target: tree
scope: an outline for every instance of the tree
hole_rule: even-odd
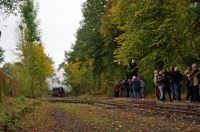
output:
[[[162,69],[163,65],[167,66],[171,65],[175,65],[176,61],[183,61],[183,56],[179,53],[183,53],[183,42],[181,26],[181,22],[187,14],[183,11],[187,8],[187,2],[178,0],[171,0],[173,1],[163,0],[152,1],[144,0],[140,1],[132,0],[125,1],[119,0],[116,5],[112,7],[113,17],[112,22],[117,25],[118,29],[124,32],[118,37],[116,39],[118,43],[119,47],[115,52],[116,56],[116,60],[120,61],[121,59],[126,65],[130,59],[134,58],[140,69],[143,73],[147,73],[154,70],[155,68]]]
[[[3,19],[7,18],[10,14],[12,14],[16,15],[18,13],[15,12],[18,8],[21,1],[24,1],[22,0],[1,0],[0,3],[0,15],[3,17],[1,18],[0,19],[0,23],[2,18],[3,18]],[[1,37],[1,29],[0,31],[0,39]]]
[[[4,63],[4,53],[6,51],[1,48],[3,47],[0,47],[0,65],[3,61]]]
[[[111,80],[122,78],[124,73],[133,73],[137,69],[139,69],[138,74],[143,75],[148,82],[153,81],[150,80],[152,73],[155,69],[160,70],[163,68],[171,66],[178,66],[182,71],[186,65],[190,65],[200,59],[199,50],[200,25],[199,21],[200,15],[200,5],[197,0],[156,0],[152,1],[146,0],[115,0],[99,1],[87,0],[83,6],[83,13],[84,19],[81,23],[80,27],[77,32],[76,37],[77,39],[70,52],[66,52],[66,58],[67,66],[66,73],[70,76],[67,81],[74,80],[76,77],[73,72],[68,69],[74,69],[75,65],[80,65],[76,68],[81,72],[85,68],[89,73],[91,69],[94,76],[87,76],[89,81],[93,81],[101,83],[101,87],[106,87],[102,84],[110,83],[106,80],[111,79]],[[128,76],[128,78],[133,77],[129,74]],[[131,60],[134,60],[133,66]],[[111,77],[114,76],[118,76],[118,78]],[[84,82],[78,82],[82,84]]]
[[[123,65],[122,66],[120,61],[115,61],[115,57],[114,51],[118,48],[118,44],[116,40],[115,42],[115,38],[116,38],[122,33],[121,30],[118,29],[116,24],[112,23],[112,21],[113,15],[111,10],[112,6],[114,6],[116,2],[116,0],[108,0],[106,3],[104,11],[101,16],[101,23],[100,32],[104,41],[103,47],[104,53],[105,55],[103,61],[104,61],[104,65],[105,75],[106,73],[109,79],[110,77],[110,80],[118,80],[123,78],[124,77],[126,72],[129,72],[130,66],[128,70],[127,67]],[[131,78],[133,76],[132,74]],[[117,76],[118,78],[115,77]]]
[[[35,7],[34,0],[26,0],[20,5],[21,23],[17,31],[18,35],[18,41],[19,41],[16,46],[17,46],[15,54],[19,57],[20,61],[18,64],[18,72],[20,73],[19,78],[21,80],[22,84],[22,93],[33,98],[42,94],[43,88],[47,87],[45,80],[47,79],[45,78],[53,74],[53,67],[52,65],[53,63],[50,57],[47,56],[44,52],[44,48],[40,39],[41,38],[40,33],[38,29],[38,21],[36,20],[38,8],[38,6]]]
[[[0,70],[0,79],[1,77],[0,82],[0,103],[1,101],[1,97],[2,91],[4,87],[5,79],[4,80],[5,74],[4,75],[3,71]],[[0,48],[0,62],[1,64],[4,60],[4,52],[5,52],[2,48],[1,46]]]
[[[20,91],[20,83],[18,79],[18,78],[17,74],[18,75],[16,63],[5,63],[3,66],[2,70],[5,74],[5,80],[6,84],[5,85],[4,94],[8,96],[15,97],[19,95]]]
[[[101,91],[105,94],[106,93],[110,94],[111,91],[110,88],[114,80],[120,80],[126,75],[126,71],[127,67],[123,65],[118,65],[118,63],[114,61],[114,52],[118,45],[116,41],[113,40],[117,37],[119,33],[114,24],[111,24],[108,20],[112,18],[109,18],[110,3],[103,0],[96,1],[94,0],[88,0],[83,4],[83,8],[82,10],[84,18],[81,22],[80,28],[77,30],[76,37],[77,39],[74,45],[72,45],[72,51],[65,53],[66,63],[65,69],[67,77],[67,82],[77,91],[78,86],[81,86],[81,89],[79,87],[79,94],[81,90],[82,93],[92,93],[97,91]],[[74,74],[71,69],[75,68],[74,65],[77,65],[76,70],[80,71]],[[75,79],[77,81],[71,81]],[[84,92],[83,88],[84,86]]]
[[[1,0],[0,3],[0,15],[4,17],[2,18],[5,18],[9,16],[11,14],[16,14],[15,10],[16,11],[17,10],[20,3],[21,2],[24,0]]]
[[[77,31],[76,37],[77,39],[75,43],[72,48],[74,50],[70,52],[66,52],[66,59],[68,64],[74,63],[78,62],[80,70],[84,69],[85,72],[90,72],[92,68],[92,73],[88,80],[89,81],[93,82],[93,84],[90,84],[91,90],[92,91],[94,91],[101,88],[101,75],[103,71],[103,59],[105,55],[105,53],[104,55],[103,39],[99,31],[99,29],[101,25],[100,16],[103,12],[105,3],[105,0],[97,0],[99,1],[93,0],[88,0],[83,4],[83,8],[82,10],[84,18],[79,29]],[[84,85],[86,85],[85,82]]]
[[[189,1],[187,6],[188,6],[186,11],[187,13],[186,17],[184,19],[183,24],[182,22],[183,28],[183,39],[185,52],[181,55],[184,57],[184,64],[188,66],[195,62],[197,62],[197,60],[200,60],[200,53],[199,55],[200,45],[199,41],[200,37],[200,5],[199,3],[200,1],[192,0],[190,1]]]

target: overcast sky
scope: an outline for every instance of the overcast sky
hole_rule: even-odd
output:
[[[41,22],[39,28],[42,32],[41,37],[42,35],[42,41],[44,45],[45,49],[45,53],[52,57],[55,63],[54,67],[57,68],[60,63],[63,62],[64,58],[64,51],[69,51],[71,47],[71,44],[75,42],[76,39],[74,35],[79,27],[79,22],[83,19],[81,10],[82,8],[82,4],[87,0],[34,0],[39,3],[38,19],[42,21]],[[15,30],[17,26],[17,21],[19,21],[19,18],[12,16],[11,16],[5,20],[0,22],[0,29],[2,33],[0,40],[0,47],[1,45],[4,50],[6,50],[5,55],[5,61],[8,62],[12,62],[16,61],[16,55],[15,57],[11,51],[11,50],[15,48]],[[6,27],[2,26],[4,25],[8,26]]]

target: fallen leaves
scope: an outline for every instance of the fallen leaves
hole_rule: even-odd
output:
[[[138,131],[144,132],[142,131],[182,131],[186,130],[190,131],[194,131],[200,130],[200,128],[198,125],[194,126],[195,121],[178,121],[174,122],[169,119],[163,119],[163,117],[159,115],[155,116],[146,116],[139,114],[140,109],[125,109],[127,108],[119,109],[106,109],[96,106],[89,105],[85,104],[73,104],[55,103],[49,104],[45,105],[42,105],[31,113],[29,113],[15,126],[21,127],[25,130],[27,130],[31,132],[36,131],[41,131],[45,132],[47,131],[51,132],[58,131],[103,131],[107,132],[114,131],[123,131],[127,132]]]

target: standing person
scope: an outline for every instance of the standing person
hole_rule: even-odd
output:
[[[136,78],[138,77],[133,76],[132,86],[133,90],[135,93],[135,97],[136,99],[140,99],[140,88],[141,90],[140,81]]]
[[[163,86],[163,99],[166,100],[165,96],[166,98],[165,94],[167,91],[169,98],[170,103],[172,100],[171,99],[170,86],[170,82],[169,78],[166,73],[167,72],[163,72],[161,82],[162,80]]]
[[[122,83],[123,87],[124,87],[126,99],[130,98],[129,97],[129,83],[127,79],[124,79]]]
[[[194,87],[190,86],[190,79],[188,77],[189,74],[191,73],[192,69],[191,67],[188,67],[186,71],[185,69],[186,79],[185,77],[187,89],[186,102],[193,102],[193,88]]]
[[[172,92],[172,100],[176,100],[175,95],[174,84],[173,80],[173,76],[171,75],[170,74],[173,74],[174,73],[174,69],[172,65],[170,68],[169,74],[170,85],[170,88]]]
[[[114,90],[113,88],[114,94],[116,98],[120,96],[119,95],[120,84],[117,80],[114,85]]]
[[[174,73],[170,73],[170,72],[167,74],[173,76],[173,80],[174,88],[175,97],[176,101],[180,101],[181,99],[181,86],[182,84],[181,83],[183,79],[183,75],[180,73],[178,67],[175,67],[174,69]]]
[[[123,81],[123,80],[118,83],[120,83],[119,92],[119,97],[124,97],[125,96],[124,91],[124,86],[122,85]]]
[[[133,94],[132,83],[131,79],[128,79],[129,85],[129,97],[134,98]]]
[[[141,98],[143,98],[144,100],[145,96],[145,84],[143,80],[142,81],[141,77],[138,77],[139,82],[140,80],[141,92]]]
[[[156,83],[157,81],[158,88],[160,92],[160,97],[159,101],[163,101],[163,84],[162,75],[162,71],[160,71],[158,75],[157,79]]]
[[[192,66],[192,71],[188,76],[188,77],[190,80],[190,86],[193,87],[193,100],[195,103],[199,102],[199,82],[198,78],[199,74],[198,72],[197,65],[195,62]]]
[[[160,95],[157,82],[156,83],[158,75],[158,71],[156,69],[154,72],[154,79],[153,80],[154,84],[154,88],[156,99],[159,100],[160,99]]]
[[[182,93],[181,95],[182,88],[181,88],[183,85],[183,76],[179,71],[179,100],[183,99],[181,97]]]

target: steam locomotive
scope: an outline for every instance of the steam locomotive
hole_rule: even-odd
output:
[[[57,87],[53,88],[52,93],[53,91],[52,96],[57,97],[64,97],[65,96],[65,92],[63,88],[62,89],[62,85],[61,87]]]

